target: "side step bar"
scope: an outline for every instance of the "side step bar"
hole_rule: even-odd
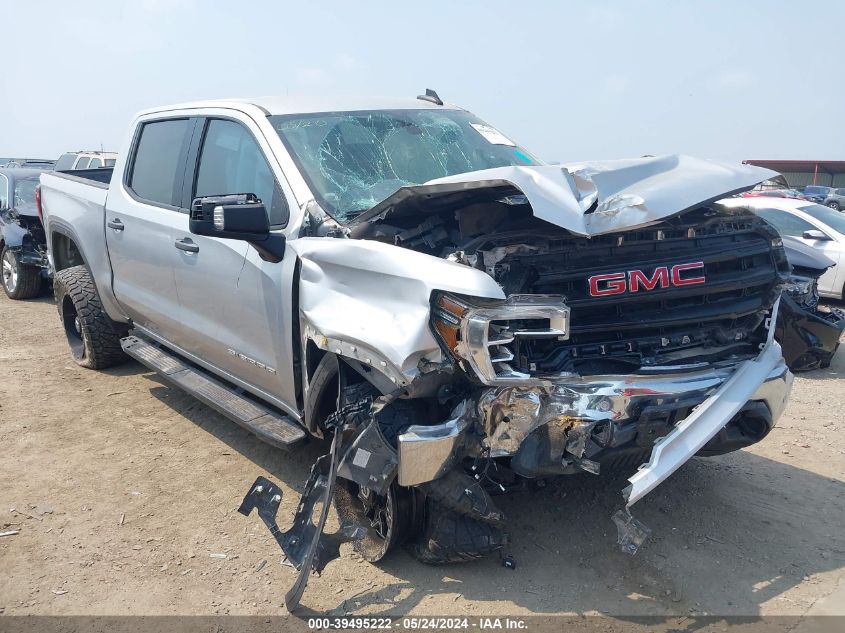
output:
[[[287,449],[307,439],[304,429],[288,417],[263,406],[239,393],[201,370],[186,363],[163,348],[154,345],[139,337],[131,335],[121,339],[122,349],[130,356],[200,401],[209,406],[255,435],[261,440],[275,447]]]

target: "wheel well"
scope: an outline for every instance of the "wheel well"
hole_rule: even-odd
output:
[[[56,272],[68,268],[79,265],[83,265],[84,261],[78,248],[74,241],[70,238],[62,234],[55,234],[53,238],[52,250],[53,256],[53,262]]]
[[[319,348],[313,341],[309,340],[306,345],[305,355],[306,359],[306,376],[309,383],[318,365],[327,352]]]

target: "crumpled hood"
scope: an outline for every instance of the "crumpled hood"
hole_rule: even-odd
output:
[[[723,163],[680,155],[668,155],[658,157],[536,166],[511,166],[459,174],[429,181],[423,185],[404,187],[353,221],[352,225],[427,208],[442,210],[450,205],[461,206],[471,197],[473,201],[502,199],[512,195],[524,194],[531,206],[534,216],[580,235],[588,236],[637,228],[747,189],[776,175],[773,171],[749,165]]]

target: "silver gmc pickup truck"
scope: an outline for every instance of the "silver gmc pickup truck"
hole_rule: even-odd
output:
[[[692,457],[733,451],[763,439],[783,410],[792,381],[773,333],[787,263],[781,240],[771,225],[742,208],[725,208],[715,202],[773,176],[767,169],[674,156],[563,165],[545,164],[497,129],[428,91],[418,99],[322,101],[274,98],[200,102],[147,110],[134,120],[113,169],[43,174],[40,196],[59,311],[75,361],[96,370],[132,357],[276,447],[289,448],[311,436],[331,446],[314,465],[291,530],[280,531],[275,519],[283,491],[263,477],[249,488],[240,511],[256,510],[300,573],[286,599],[295,606],[312,570],[320,571],[348,540],[370,562],[406,541],[417,558],[429,564],[468,560],[502,549],[507,540],[503,516],[492,497],[537,479],[582,472],[626,471],[631,475],[614,519],[622,548],[635,552],[648,531],[628,510]],[[340,530],[328,535],[323,527],[332,504],[338,511]]]

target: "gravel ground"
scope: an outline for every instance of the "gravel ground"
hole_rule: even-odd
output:
[[[15,303],[1,296],[0,313],[0,532],[17,532],[0,538],[0,614],[282,614],[283,595],[295,577],[263,524],[254,515],[246,519],[235,510],[255,476],[265,475],[281,483],[285,493],[279,517],[287,525],[312,461],[325,449],[316,443],[289,455],[263,445],[243,430],[133,363],[100,373],[79,368],[71,361],[51,298]],[[517,569],[504,569],[493,559],[462,566],[426,568],[402,550],[377,567],[361,561],[344,545],[342,557],[309,583],[302,604],[317,613],[474,615],[552,613],[634,615],[704,614],[759,615],[845,614],[845,352],[839,352],[831,368],[798,376],[787,412],[767,439],[752,448],[718,458],[694,459],[636,507],[635,515],[652,529],[652,537],[634,558],[617,551],[611,515],[619,503],[623,480],[583,476],[561,479],[544,489],[499,499],[509,521]]]

